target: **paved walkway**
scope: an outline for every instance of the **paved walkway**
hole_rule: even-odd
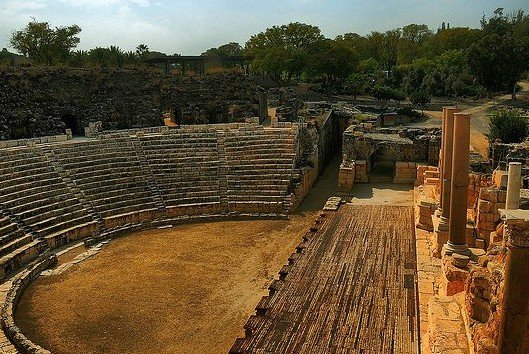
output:
[[[418,353],[419,337],[417,306],[417,282],[413,211],[411,206],[357,205],[347,204],[335,212],[327,212],[306,236],[307,240],[297,248],[303,251],[290,257],[291,265],[284,267],[280,273],[283,280],[275,281],[271,286],[271,295],[263,298],[257,307],[257,315],[250,317],[246,325],[246,338],[238,339],[232,348],[231,353]]]

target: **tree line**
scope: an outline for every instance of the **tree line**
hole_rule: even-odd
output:
[[[254,72],[269,77],[282,85],[287,85],[294,80],[310,83],[314,89],[329,92],[356,95],[369,94],[381,100],[404,100],[407,96],[416,104],[428,102],[431,96],[482,96],[492,92],[508,91],[515,94],[516,83],[529,68],[529,16],[522,11],[506,15],[501,7],[489,18],[482,17],[480,28],[452,27],[444,22],[435,32],[423,24],[413,24],[384,32],[374,31],[364,36],[354,33],[347,33],[331,39],[323,36],[320,29],[316,26],[296,22],[280,26],[274,26],[254,35],[242,46],[238,43],[231,42],[205,51],[202,55],[212,57],[247,55],[254,57],[251,67]],[[115,45],[105,48],[99,47],[86,51],[75,49],[79,43],[80,26],[52,27],[46,22],[31,21],[24,29],[12,33],[10,44],[20,53],[38,64],[55,65],[88,66],[92,65],[121,67],[140,63],[147,58],[165,55],[159,52],[150,51],[147,45],[141,44],[133,51],[124,51]],[[8,51],[1,51],[0,60],[7,55]]]

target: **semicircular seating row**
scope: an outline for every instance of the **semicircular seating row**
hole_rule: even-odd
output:
[[[32,260],[45,249],[59,246],[69,242],[128,224],[137,224],[154,220],[189,215],[236,213],[287,214],[290,210],[291,184],[296,154],[296,131],[291,129],[265,129],[259,126],[229,130],[183,131],[164,134],[79,140],[47,145],[0,149],[0,278]]]

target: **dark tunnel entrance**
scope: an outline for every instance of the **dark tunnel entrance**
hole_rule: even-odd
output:
[[[393,155],[388,147],[383,145],[376,150],[371,156],[370,177],[370,182],[392,182],[395,174],[395,160]]]
[[[67,129],[71,129],[73,137],[74,136],[84,136],[84,132],[78,118],[75,115],[67,113],[68,114],[63,114],[61,117],[62,122],[64,123]]]

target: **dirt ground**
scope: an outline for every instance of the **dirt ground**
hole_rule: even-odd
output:
[[[60,275],[40,278],[25,292],[16,316],[16,322],[31,339],[56,353],[219,353],[228,351],[236,337],[243,336],[243,325],[271,281],[312,223],[313,218],[296,215],[289,220],[236,221],[184,225],[170,229],[147,231],[114,240],[97,255]]]
[[[267,288],[311,225],[327,199],[335,192],[340,155],[330,164],[296,214],[285,220],[229,221],[183,225],[168,229],[145,231],[113,240],[96,255],[59,275],[40,277],[24,294],[15,316],[16,323],[30,339],[55,353],[226,353],[236,338],[244,335],[243,326],[262,296],[268,293]],[[61,261],[68,261],[80,252],[77,248],[70,257],[67,253],[61,257]]]
[[[404,206],[413,206],[413,185],[407,185],[388,183],[375,183],[373,184],[357,184],[354,186],[353,193],[354,197],[349,201],[352,203],[358,205],[381,205]]]
[[[490,99],[485,99],[474,101],[456,101],[452,102],[454,106],[458,107],[462,112],[471,114],[471,134],[470,139],[471,147],[482,156],[488,157],[488,140],[486,136],[489,132],[488,121],[488,116],[492,110],[498,107],[516,107],[527,108],[529,105],[529,82],[525,81],[518,82],[522,89],[517,94],[517,100],[513,101],[510,94],[500,95]],[[421,125],[432,127],[441,125],[441,111],[423,111],[430,118],[425,122],[418,123]]]

